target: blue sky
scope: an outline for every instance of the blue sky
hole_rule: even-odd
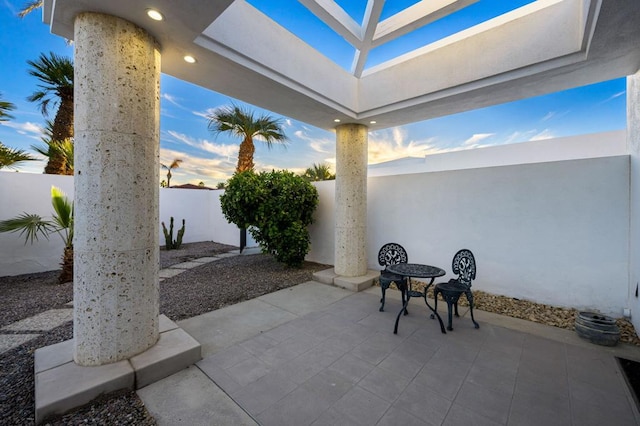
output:
[[[598,84],[383,130],[371,132],[369,136],[369,163],[376,163],[409,156],[422,156],[433,153],[622,129],[626,128],[626,84],[623,78]],[[179,169],[173,170],[172,184],[203,182],[211,187],[227,179],[232,175],[236,163],[239,141],[224,135],[215,136],[208,131],[206,115],[217,107],[241,102],[162,74],[161,83],[161,163],[167,164],[177,158],[184,160]],[[7,146],[31,151],[30,145],[39,143],[44,120],[37,106],[25,100],[36,88],[36,79],[28,75],[26,60],[35,60],[42,53],[52,51],[72,58],[74,49],[61,38],[50,34],[48,26],[41,23],[40,11],[20,20],[17,13],[26,0],[0,0],[0,91],[3,100],[16,104],[12,120],[0,124],[0,140]],[[270,150],[257,141],[255,159],[257,170],[284,169],[300,172],[315,163],[326,163],[333,166],[335,154],[335,136],[333,132],[317,128],[282,116],[286,134],[290,140],[286,148],[276,146]],[[304,31],[326,32],[327,36],[318,38],[332,43],[330,48],[323,44],[314,46],[346,69],[350,68],[353,49],[346,42],[330,38],[331,33],[296,1],[248,0],[255,6],[267,12],[281,24],[305,39]],[[449,32],[474,25],[480,17],[484,19],[506,11],[503,5],[509,2],[511,8],[526,4],[532,0],[483,0],[471,9],[425,27],[421,36],[439,38]],[[414,39],[403,37],[383,50],[371,52],[367,66],[376,65],[393,54],[413,49]],[[359,22],[364,9],[352,0],[337,1]],[[413,4],[415,0],[387,0],[383,16],[392,14],[394,10]],[[42,173],[44,162],[26,162],[18,169],[22,172]],[[167,173],[160,170],[159,180]],[[265,111],[249,106],[259,112]]]

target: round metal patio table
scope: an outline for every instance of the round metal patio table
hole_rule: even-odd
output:
[[[408,288],[406,301],[396,318],[394,329],[394,334],[397,334],[399,319],[404,311],[406,315],[406,309],[411,297],[423,297],[427,306],[438,319],[442,333],[446,334],[445,328],[442,319],[434,308],[428,303],[427,296],[427,292],[429,288],[433,283],[436,277],[444,276],[446,272],[442,269],[438,267],[424,264],[408,263],[399,263],[387,266],[387,271],[403,276],[408,277]],[[413,291],[411,287],[411,277],[418,278],[429,278],[431,279],[424,289],[424,293],[417,291]]]

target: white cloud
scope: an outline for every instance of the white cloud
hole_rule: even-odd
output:
[[[612,95],[608,98],[601,102],[601,104],[603,104],[617,98],[626,94],[626,89],[625,91],[621,91],[616,93]]]
[[[541,120],[542,122],[547,121],[554,117],[556,114],[556,112],[554,111],[549,111]]]
[[[43,128],[38,124],[30,122],[21,122],[23,123],[12,121],[1,121],[0,125],[13,129],[19,134],[24,135],[32,139],[40,141],[41,138],[45,136]]]
[[[435,145],[436,139],[434,138],[418,141],[407,141],[407,132],[405,128],[397,127],[389,130],[373,132],[369,135],[368,148],[368,163],[372,164],[394,160],[399,158],[410,157],[423,157],[426,155],[443,151]]]
[[[202,180],[207,186],[214,187],[216,183],[229,179],[235,170],[235,161],[228,161],[224,159],[213,159],[200,157],[193,155],[185,154],[184,152],[167,149],[160,149],[160,164],[170,164],[175,158],[183,159],[178,168],[172,169],[172,185],[190,183],[197,184]],[[167,170],[161,167],[159,171],[159,180],[166,180]]]
[[[550,129],[544,129],[543,131],[536,134],[529,139],[531,141],[541,140],[550,139],[556,137]]]
[[[525,131],[516,131],[509,135],[503,140],[496,143],[495,145],[499,145],[517,143],[555,138],[556,136],[551,129],[548,128],[541,131],[537,129],[533,129]]]
[[[308,143],[308,145],[314,152],[326,154],[335,152],[335,139],[323,138],[316,138],[311,136],[306,133],[307,129],[299,130],[294,132],[294,136]]]
[[[563,117],[567,115],[572,111],[569,110],[565,110],[567,111],[556,112],[558,111],[551,111],[541,118],[540,122],[545,122],[550,120],[552,119],[556,121]]]
[[[220,107],[215,107],[213,108],[209,108],[204,111],[205,112],[197,111],[192,111],[193,114],[200,117],[207,118],[208,120],[208,117],[216,112]]]
[[[3,3],[6,8],[10,11],[12,15],[17,15],[19,11],[7,0],[3,0]]]
[[[167,93],[163,93],[161,96],[161,98],[182,109],[188,109],[186,108],[178,102],[178,98],[172,95]]]
[[[239,151],[239,145],[235,144],[218,144],[205,140],[196,140],[184,134],[169,130],[167,133],[176,139],[190,146],[222,157],[226,157],[230,162],[233,157],[235,159]]]
[[[469,148],[474,148],[482,146],[484,146],[484,144],[480,144],[480,141],[486,139],[495,135],[494,133],[480,133],[478,134],[474,134],[469,138],[463,142],[462,146]]]

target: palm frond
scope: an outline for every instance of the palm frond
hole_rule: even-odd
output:
[[[23,150],[14,149],[7,147],[0,142],[0,169],[5,167],[10,168],[16,168],[21,162],[28,161],[32,161],[37,160]]]
[[[47,57],[43,52],[36,61],[27,60],[27,64],[32,68],[28,71],[31,76],[35,77],[42,83],[38,85],[39,89],[27,98],[30,102],[39,102],[41,110],[46,117],[50,102],[56,104],[60,101],[51,98],[48,96],[56,96],[61,97],[62,93],[66,93],[73,89],[73,84],[74,72],[73,63],[71,59],[50,52]]]
[[[39,235],[43,236],[48,240],[48,234],[56,229],[54,224],[45,220],[40,216],[36,214],[23,213],[15,218],[2,221],[0,221],[0,232],[20,232],[20,236],[25,235],[25,243],[30,242],[37,241]]]
[[[52,185],[51,192],[51,200],[55,213],[53,217],[54,221],[60,229],[67,229],[71,227],[73,216],[73,204],[68,199],[62,190]]]
[[[2,96],[1,92],[0,95],[0,121],[6,121],[14,117],[9,114],[9,111],[11,111],[15,109],[15,105],[10,102],[1,100]]]
[[[41,8],[43,5],[43,0],[38,0],[27,3],[23,8],[18,14],[19,18],[23,18],[35,10]]]
[[[184,160],[178,159],[174,159],[172,163],[168,166],[164,164],[161,164],[161,167],[170,171],[171,169],[178,168],[180,163]]]

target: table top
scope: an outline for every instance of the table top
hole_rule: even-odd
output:
[[[443,276],[446,272],[442,269],[438,267],[424,264],[406,263],[401,263],[387,266],[387,271],[400,275],[421,278],[433,278]]]

